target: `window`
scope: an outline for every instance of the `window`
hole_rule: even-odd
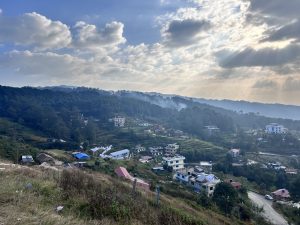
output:
[[[176,159],[176,163],[179,163],[178,159],[177,161]]]
[[[176,167],[179,167],[179,165],[176,165]]]
[[[210,187],[210,190],[213,190],[213,187]]]

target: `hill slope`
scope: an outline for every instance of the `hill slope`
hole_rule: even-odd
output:
[[[93,173],[89,174],[76,170],[67,170],[60,172],[60,176],[57,171],[46,170],[44,171],[38,168],[19,167],[14,167],[6,166],[6,170],[1,172],[0,189],[0,207],[1,211],[0,218],[1,223],[14,225],[21,224],[56,224],[73,225],[107,224],[116,225],[120,224],[178,225],[197,225],[204,224],[221,225],[240,224],[237,220],[227,218],[219,214],[196,205],[189,204],[187,201],[175,198],[162,194],[159,208],[155,203],[155,194],[150,191],[146,191],[138,192],[132,195],[131,187],[127,182],[98,173]],[[56,213],[55,208],[60,205],[65,206],[61,213]]]

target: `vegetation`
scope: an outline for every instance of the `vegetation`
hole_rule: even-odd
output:
[[[230,220],[214,212],[198,206],[193,206],[186,203],[182,200],[162,194],[159,207],[156,205],[155,194],[151,192],[137,192],[133,194],[131,185],[121,180],[113,179],[111,177],[97,173],[88,174],[80,171],[63,171],[60,175],[56,172],[50,170],[42,171],[38,169],[23,167],[19,169],[10,169],[1,172],[0,189],[0,208],[1,210],[0,221],[6,224],[67,224],[110,224],[114,225],[121,224],[149,224],[180,225],[185,224],[189,225],[208,224],[239,224],[238,220]],[[55,208],[60,205],[65,206],[60,214],[55,212]]]

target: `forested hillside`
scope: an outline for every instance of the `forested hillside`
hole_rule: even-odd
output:
[[[138,99],[131,95],[102,91],[95,89],[81,88],[39,89],[27,87],[19,88],[6,87],[0,86],[0,117],[4,117],[13,121],[42,133],[49,137],[57,138],[61,138],[74,141],[78,144],[82,140],[87,140],[93,143],[98,127],[107,127],[108,119],[116,115],[121,115],[155,123],[168,127],[182,130],[192,135],[203,137],[205,133],[204,126],[210,125],[214,125],[220,128],[221,132],[232,133],[237,127],[252,128],[263,128],[268,123],[273,122],[277,122],[281,123],[290,129],[296,129],[300,130],[300,122],[289,120],[267,118],[253,114],[246,114],[240,115],[231,111],[203,104],[196,103],[186,98],[174,97],[166,100],[178,105],[185,106],[180,109],[173,107],[165,107],[160,104],[155,104],[155,99],[151,102],[144,99]],[[88,125],[84,126],[84,119],[89,119]]]

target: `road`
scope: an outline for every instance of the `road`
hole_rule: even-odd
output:
[[[273,224],[276,225],[288,225],[287,221],[284,218],[284,217],[275,211],[272,206],[272,201],[265,199],[264,196],[258,194],[250,191],[248,192],[248,196],[253,203],[260,207],[263,207],[264,211],[262,212],[263,216]]]

